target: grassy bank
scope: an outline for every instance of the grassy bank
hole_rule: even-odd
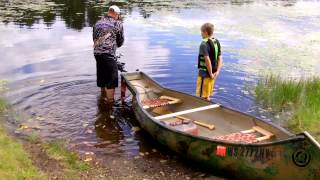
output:
[[[7,135],[0,123],[0,177],[4,179],[45,179],[46,177],[40,170],[33,166],[32,162],[20,143],[17,142]],[[0,98],[0,116],[6,111],[6,104],[4,100]]]
[[[59,140],[48,142],[43,142],[39,140],[40,138],[32,136],[25,141],[20,141],[8,135],[7,134],[0,121],[0,179],[51,179],[49,178],[57,179],[77,179],[81,177],[89,179],[97,179],[97,177],[104,177],[106,173],[103,169],[94,167],[83,161],[73,152],[68,150],[64,142]],[[0,116],[6,109],[1,109]],[[2,107],[5,107],[5,105],[1,103]]]
[[[46,176],[34,166],[33,167],[32,162],[29,158],[28,155],[24,150],[22,145],[16,142],[6,135],[3,129],[3,128],[0,127],[0,163],[1,161],[0,168],[0,177],[6,179],[45,179]]]
[[[42,144],[42,148],[46,151],[50,158],[54,159],[59,162],[59,163],[63,168],[63,176],[68,179],[73,178],[71,179],[76,178],[80,176],[80,174],[90,170],[90,166],[86,163],[82,161],[79,160],[79,158],[76,153],[68,151],[65,146],[64,142],[62,141],[56,140],[58,141],[54,141]]]
[[[6,109],[6,103],[4,99],[2,97],[3,93],[5,93],[6,89],[6,83],[7,85],[6,81],[0,80],[0,116]]]
[[[101,170],[99,171],[88,164],[80,160],[76,153],[68,151],[63,141],[41,142],[37,136],[31,136],[25,141],[20,141],[8,135],[3,126],[3,121],[7,112],[7,105],[5,99],[2,98],[5,89],[5,82],[0,80],[0,179],[47,179],[51,178],[66,179],[75,179],[81,177],[86,177],[91,178],[104,173]]]
[[[85,177],[91,178],[97,176],[99,177],[105,173],[98,169],[95,169],[88,164],[80,160],[77,155],[73,152],[68,151],[62,141],[57,141],[33,144],[36,142],[24,142],[23,144],[8,136],[3,128],[0,127],[0,179],[47,179],[51,178],[66,179],[76,179],[80,177],[87,178]]]
[[[46,176],[38,169],[33,165],[31,160],[21,144],[17,142],[7,135],[0,121],[0,177],[4,179],[36,179],[40,178],[44,179]],[[5,100],[1,98],[2,93],[4,93],[5,87],[5,82],[0,80],[0,116],[3,116],[6,112],[7,106]]]
[[[6,104],[4,100],[0,98],[0,113],[3,113],[6,109]]]
[[[294,80],[292,79],[284,79],[278,76],[268,76],[268,77],[259,81],[256,87],[255,91],[258,102],[262,103],[265,106],[280,114],[282,118],[287,119],[286,124],[288,128],[295,132],[307,131],[314,135],[319,142],[320,138],[320,78],[314,77],[307,79]]]

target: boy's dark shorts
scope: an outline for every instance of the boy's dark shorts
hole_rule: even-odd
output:
[[[116,61],[114,56],[107,54],[100,54],[98,55],[94,55],[96,60],[97,78],[97,86],[102,88],[106,87],[107,89],[111,89],[119,87],[118,86],[118,69]]]

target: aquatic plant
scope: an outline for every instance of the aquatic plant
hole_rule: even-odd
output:
[[[308,131],[314,135],[320,141],[320,131],[318,127],[320,127],[320,78],[316,77],[297,79],[285,79],[279,76],[271,75],[260,80],[257,85],[255,89],[256,97],[257,101],[261,103],[265,106],[272,108],[276,112],[281,113],[283,118],[288,118],[287,124],[286,124],[288,128],[295,132]]]

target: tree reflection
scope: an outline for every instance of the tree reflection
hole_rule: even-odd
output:
[[[60,17],[65,23],[68,28],[80,30],[84,27],[93,26],[98,19],[103,15],[111,4],[116,4],[123,10],[124,14],[130,14],[135,7],[142,17],[146,18],[150,17],[153,12],[161,10],[171,11],[188,8],[209,8],[219,4],[244,5],[255,1],[240,1],[236,0],[226,1],[209,1],[205,0],[193,1],[192,0],[180,1],[144,0],[112,1],[82,0],[31,0],[27,1],[11,0],[0,0],[0,20],[5,24],[12,22],[18,25],[31,27],[34,23],[40,23],[41,21],[49,27],[55,22],[56,17]],[[279,6],[291,6],[295,4],[297,0],[287,1],[267,1],[264,3]]]

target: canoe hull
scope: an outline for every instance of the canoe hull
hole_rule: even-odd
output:
[[[179,154],[195,162],[215,174],[242,179],[290,179],[320,179],[320,149],[303,133],[299,135],[291,137],[287,139],[271,143],[259,144],[237,144],[205,139],[175,131],[157,122],[143,109],[139,100],[139,96],[133,87],[130,87],[129,81],[127,81],[129,88],[133,95],[132,106],[136,117],[142,128],[146,131],[155,139],[160,143]]]
[[[298,138],[290,140],[280,143],[260,146],[238,145],[227,144],[220,142],[207,141],[190,136],[186,136],[178,132],[175,132],[168,129],[155,123],[146,116],[134,98],[133,101],[133,108],[135,115],[141,126],[145,130],[156,140],[163,145],[185,157],[196,162],[211,171],[211,172],[235,177],[241,179],[254,179],[258,178],[265,179],[320,179],[320,171],[319,169],[320,165],[319,149],[316,149],[307,139],[302,136]],[[217,148],[218,146],[226,148],[226,156],[217,156]],[[319,155],[317,156],[310,156],[312,155]]]

